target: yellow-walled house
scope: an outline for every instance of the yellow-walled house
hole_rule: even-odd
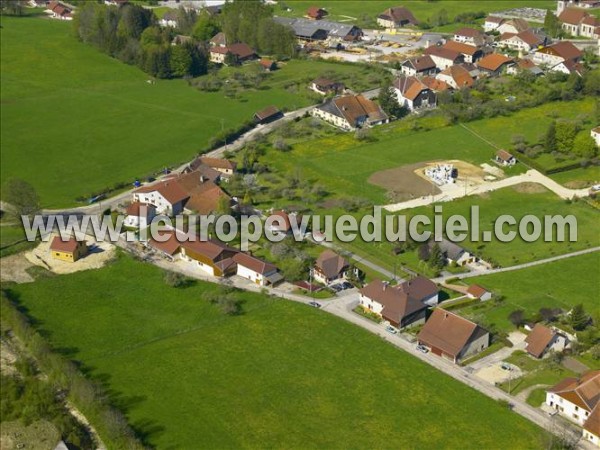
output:
[[[74,237],[70,237],[67,241],[63,241],[60,236],[55,236],[50,246],[50,252],[52,257],[59,260],[70,262],[74,262],[86,255],[88,250],[86,243],[83,241],[78,240]]]

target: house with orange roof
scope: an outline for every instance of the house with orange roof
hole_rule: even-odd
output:
[[[454,65],[447,68],[438,74],[436,75],[436,79],[446,84],[452,88],[457,89],[470,88],[474,83],[474,79],[466,68],[461,65]]]
[[[514,60],[506,56],[496,53],[492,53],[487,55],[477,62],[477,66],[480,70],[482,74],[489,76],[499,76],[509,65],[513,64]]]
[[[437,104],[437,97],[436,93],[414,76],[400,76],[393,81],[393,88],[396,94],[399,104],[411,111],[419,110],[429,108],[435,108]]]
[[[597,445],[600,442],[598,438],[600,433],[599,425],[598,410],[600,402],[600,370],[593,370],[585,373],[579,377],[572,377],[566,378],[546,391],[546,405],[553,409],[563,417],[583,427],[584,431],[584,437]]]

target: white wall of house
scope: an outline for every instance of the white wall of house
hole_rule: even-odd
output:
[[[550,66],[555,66],[560,63],[565,59],[559,56],[552,55],[538,51],[533,54],[533,62],[538,65],[542,64]]]
[[[439,300],[439,295],[437,292],[436,294],[429,297],[423,300],[422,303],[426,304],[428,306],[434,306],[438,304]]]
[[[369,310],[381,315],[383,309],[383,305],[361,294],[360,299],[360,305]]]
[[[174,20],[173,20],[162,19],[158,21],[159,25],[163,27],[167,27],[176,28],[177,26],[177,22]]]
[[[157,213],[162,214],[167,214],[176,215],[182,212],[183,208],[181,201],[175,204],[171,203],[167,200],[157,191],[153,191],[146,193],[133,193],[133,200],[142,203],[147,203],[152,205],[156,207]]]
[[[496,30],[498,28],[499,24],[495,22],[490,22],[486,21],[484,24],[484,30],[486,33],[489,32]]]
[[[310,113],[312,116],[320,118],[325,121],[337,127],[347,131],[350,131],[355,129],[347,120],[343,118],[333,114],[327,112],[317,107],[312,109]]]
[[[599,447],[600,447],[600,436],[594,434],[589,431],[584,429],[583,432],[583,438],[587,440],[593,444]]]
[[[237,268],[237,275],[241,277],[245,278],[260,286],[265,286],[269,283],[265,278],[277,271],[274,271],[264,275],[257,272],[238,263]]]
[[[390,20],[386,20],[381,18],[377,18],[377,24],[381,27],[388,29],[394,29],[396,28],[396,24],[392,21]]]
[[[529,52],[533,48],[527,43],[516,36],[512,37],[499,42],[500,45],[507,48],[519,51],[524,51]]]
[[[589,416],[590,412],[570,402],[559,395],[551,392],[546,392],[546,404],[556,410],[560,415],[581,426],[582,426]]]
[[[600,131],[597,131],[591,130],[591,137],[595,140],[596,144],[596,145],[600,147]]]
[[[434,55],[430,55],[436,65],[438,69],[443,70],[453,65],[454,65],[454,61]]]

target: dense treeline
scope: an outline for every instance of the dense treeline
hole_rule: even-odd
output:
[[[276,55],[280,57],[293,57],[296,50],[296,39],[292,30],[272,20],[273,13],[272,8],[259,1],[238,1],[225,4],[220,17],[221,27],[227,38],[227,42],[244,42],[264,54]]]
[[[10,289],[2,288],[0,295],[0,321],[2,333],[10,332],[19,339],[27,351],[35,360],[36,364],[47,376],[47,383],[53,392],[60,392],[79,409],[93,424],[108,448],[125,448],[134,450],[146,448],[137,437],[135,433],[130,427],[125,416],[111,405],[106,391],[100,384],[89,379],[82,374],[77,366],[63,356],[55,352],[41,334],[33,327],[29,319],[18,310],[17,300]],[[52,413],[47,399],[37,405],[39,414]],[[19,402],[19,385],[11,387],[13,407],[15,401]],[[7,414],[11,414],[12,406],[8,402],[5,407]]]
[[[94,444],[92,439],[83,425],[79,424],[67,410],[50,385],[40,377],[32,363],[24,359],[18,359],[15,363],[16,374],[0,374],[0,423],[18,420],[26,427],[40,420],[45,420],[53,424],[59,432],[61,439],[69,444],[78,448],[92,448]]]
[[[131,4],[115,7],[90,2],[82,5],[74,19],[74,24],[77,35],[81,40],[126,63],[139,66],[146,73],[159,78],[166,78],[190,76],[197,76],[207,72],[207,54],[198,43],[192,40],[172,47],[173,30],[158,27],[153,12],[138,5]],[[180,14],[182,23],[191,29],[195,20],[188,15],[182,8]],[[191,24],[185,22],[186,16]]]

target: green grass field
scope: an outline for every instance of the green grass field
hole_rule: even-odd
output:
[[[472,196],[441,204],[443,208],[442,217],[445,222],[451,215],[459,215],[463,217],[471,217],[471,206],[479,206],[480,241],[471,241],[470,235],[460,245],[487,260],[506,267],[580,250],[600,245],[600,237],[597,232],[598,214],[597,210],[583,202],[567,203],[553,193],[542,188],[533,192],[524,192],[518,187],[509,187],[484,195]],[[577,242],[544,242],[543,237],[533,242],[525,242],[519,237],[510,242],[502,242],[493,237],[492,242],[483,242],[481,236],[485,230],[493,231],[496,218],[504,214],[512,215],[518,222],[523,216],[533,214],[543,222],[544,215],[574,215],[577,220]],[[368,243],[358,239],[344,246],[355,252],[389,268],[403,264],[426,275],[431,275],[419,260],[415,249],[396,256],[392,252],[393,246],[390,242]],[[434,205],[416,208],[401,212],[407,216],[407,222],[416,215],[421,214],[430,217],[433,223]],[[568,229],[564,235],[568,238]]]
[[[527,316],[531,316],[538,312],[541,307],[548,307],[559,308],[566,310],[579,303],[583,304],[585,309],[589,313],[600,308],[598,301],[598,282],[592,278],[600,271],[600,253],[596,252],[591,254],[584,255],[516,271],[495,274],[467,279],[466,282],[479,284],[505,297],[503,302],[499,304],[490,302],[464,308],[460,310],[460,314],[469,317],[484,316],[489,323],[494,324],[500,329],[509,330],[515,329],[508,319],[508,315],[513,311],[519,309],[524,310]],[[586,274],[590,274],[589,282],[584,281]]]
[[[330,136],[319,139],[311,139],[292,144],[292,151],[281,152],[269,147],[263,159],[264,163],[270,166],[273,172],[287,174],[299,170],[303,179],[323,185],[333,195],[343,195],[363,198],[376,204],[387,204],[384,189],[368,182],[369,177],[377,171],[430,160],[457,159],[478,165],[491,159],[495,148],[469,131],[473,131],[498,147],[510,148],[511,134],[521,134],[530,140],[536,140],[544,131],[552,119],[548,114],[558,107],[553,103],[521,111],[510,116],[479,120],[467,124],[468,130],[459,125],[446,127],[442,119],[438,117],[423,119],[419,122],[425,129],[421,131],[413,131],[405,120],[372,129],[373,142],[361,142],[356,140],[352,133]],[[592,112],[593,98],[578,101],[560,103],[559,116],[566,118],[574,118],[583,113]]]
[[[461,13],[481,11],[488,12],[501,11],[516,7],[533,6],[532,2],[521,0],[486,0],[480,1],[464,0],[445,0],[432,2],[421,0],[411,0],[400,2],[389,0],[370,0],[366,1],[350,0],[325,0],[317,3],[319,7],[326,9],[330,14],[328,19],[337,21],[360,22],[366,15],[373,19],[387,8],[402,5],[411,10],[417,19],[422,21],[428,19],[436,12],[445,8],[451,18]],[[281,15],[301,16],[305,14],[308,7],[315,6],[315,2],[291,0],[282,3],[292,8],[292,12],[286,12],[276,6],[274,14]],[[554,10],[556,6],[555,2],[548,0],[536,0],[534,3],[536,8],[549,8]],[[436,29],[443,31],[453,31],[459,28],[462,24],[453,24]]]
[[[355,70],[360,75],[362,68],[322,62],[293,61],[273,75],[273,88],[266,82],[266,89],[243,92],[235,99],[225,98],[222,92],[208,93],[191,88],[182,80],[160,80],[153,84],[146,83],[148,76],[135,67],[128,66],[77,41],[69,23],[34,18],[6,18],[2,20],[1,38],[2,64],[1,68],[2,136],[1,175],[3,180],[9,177],[20,177],[32,183],[38,189],[45,208],[72,206],[76,198],[114,186],[117,182],[127,182],[189,159],[207,147],[210,138],[222,130],[236,127],[252,117],[254,112],[272,104],[282,108],[298,108],[309,104],[306,96],[284,88],[282,80],[298,80],[330,70],[339,71],[348,75]]]
[[[56,277],[14,287],[21,303],[39,323],[54,344],[81,362],[91,375],[103,380],[134,426],[157,448],[379,448],[396,447],[429,448],[541,448],[541,432],[537,427],[489,399],[385,343],[377,337],[314,308],[247,293],[242,294],[244,315],[226,316],[200,298],[203,292],[215,286],[201,283],[184,289],[168,288],[159,270],[123,257],[104,269]]]

